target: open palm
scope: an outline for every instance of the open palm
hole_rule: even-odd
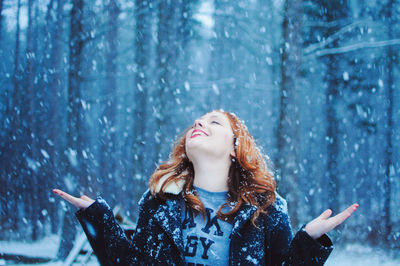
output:
[[[348,218],[350,217],[353,212],[358,209],[359,204],[355,203],[342,212],[336,215],[337,216],[330,217],[332,214],[332,210],[328,209],[323,212],[320,216],[313,220],[308,223],[305,228],[306,232],[314,239],[320,238],[323,234],[327,233],[342,223]]]
[[[58,189],[53,189],[53,193],[57,194],[58,195],[67,201],[75,206],[80,209],[84,209],[90,206],[94,201],[94,200],[90,198],[85,195],[83,195],[79,198],[72,196],[69,194],[65,192]]]

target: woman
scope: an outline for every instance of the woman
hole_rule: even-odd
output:
[[[359,204],[354,204],[338,215],[331,217],[332,212],[328,209],[317,218],[303,226],[293,238],[285,201],[277,193],[274,179],[253,139],[244,125],[234,114],[219,110],[205,114],[194,123],[176,143],[168,161],[158,167],[151,177],[148,190],[139,202],[140,210],[136,231],[131,242],[126,238],[121,228],[115,220],[110,207],[99,197],[95,201],[85,196],[76,198],[58,189],[52,191],[80,209],[76,214],[99,260],[102,265],[152,265],[157,264],[186,265],[323,265],[332,250],[332,243],[326,233],[347,219],[357,208]]]

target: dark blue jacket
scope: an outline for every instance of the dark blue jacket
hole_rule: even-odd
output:
[[[181,195],[175,195],[167,201],[153,197],[148,190],[139,203],[140,211],[135,234],[132,240],[128,240],[123,231],[115,219],[111,209],[100,196],[91,206],[84,210],[79,210],[76,214],[85,232],[94,251],[102,265],[185,265],[184,248],[181,226]],[[257,219],[255,228],[251,222],[251,217],[257,207],[248,204],[244,204],[234,219],[232,231],[230,236],[229,257],[229,265],[323,265],[332,250],[332,243],[326,234],[316,240],[312,239],[304,230],[304,226],[293,238],[289,218],[286,211],[286,202],[278,196],[275,204],[270,206],[267,215],[261,214]]]

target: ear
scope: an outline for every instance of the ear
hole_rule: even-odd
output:
[[[230,154],[232,157],[236,158],[235,145],[235,143],[232,143]],[[235,136],[234,138],[234,142],[237,142],[235,140]]]
[[[233,147],[230,153],[231,156],[236,158],[236,153]]]

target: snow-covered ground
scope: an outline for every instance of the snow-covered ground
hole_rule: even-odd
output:
[[[376,249],[368,246],[354,244],[343,247],[335,247],[326,264],[326,266],[364,266],[368,265],[375,266],[375,265],[382,266],[400,266],[400,253],[397,253],[397,256],[387,253],[380,249]],[[38,257],[51,259],[51,261],[47,263],[35,264],[17,264],[21,265],[50,266],[50,265],[61,266],[62,262],[55,261],[56,256],[59,243],[59,237],[55,235],[33,243],[10,242],[0,241],[0,253],[12,254],[17,255],[22,255],[30,257]],[[90,266],[99,266],[96,259],[92,255],[92,259],[85,265]],[[11,262],[0,259],[0,265],[17,265]]]
[[[29,266],[27,265],[34,266],[63,266],[63,263],[58,261],[52,261],[48,263],[36,264],[9,264],[5,262],[4,262],[5,264],[0,264],[1,265],[5,265],[10,266],[15,265],[19,265],[23,266],[24,265]],[[97,261],[91,260],[91,261],[85,264],[85,266],[100,266],[100,265]],[[1,259],[0,262],[1,263]]]
[[[56,266],[60,266],[64,264],[62,262],[56,261],[56,257],[59,245],[60,239],[59,235],[51,235],[39,241],[32,243],[22,242],[4,241],[0,241],[0,254],[15,255],[19,255],[24,257],[33,258],[40,258],[49,262],[45,263],[41,263],[29,264],[20,263],[16,264],[15,261],[8,261],[0,258],[0,265],[33,265],[37,266],[44,265],[49,266],[53,265]],[[93,254],[91,258],[85,265],[90,266],[99,266],[98,262]]]
[[[325,265],[328,266],[400,266],[400,252],[396,255],[385,252],[383,250],[357,244],[347,245],[345,248],[335,247]]]
[[[56,235],[51,235],[39,241],[33,243],[25,242],[1,241],[0,242],[0,253],[8,254],[13,255],[21,255],[29,257],[36,257],[52,259],[56,258],[58,248],[59,244],[59,237]],[[0,264],[1,266],[1,261]]]

